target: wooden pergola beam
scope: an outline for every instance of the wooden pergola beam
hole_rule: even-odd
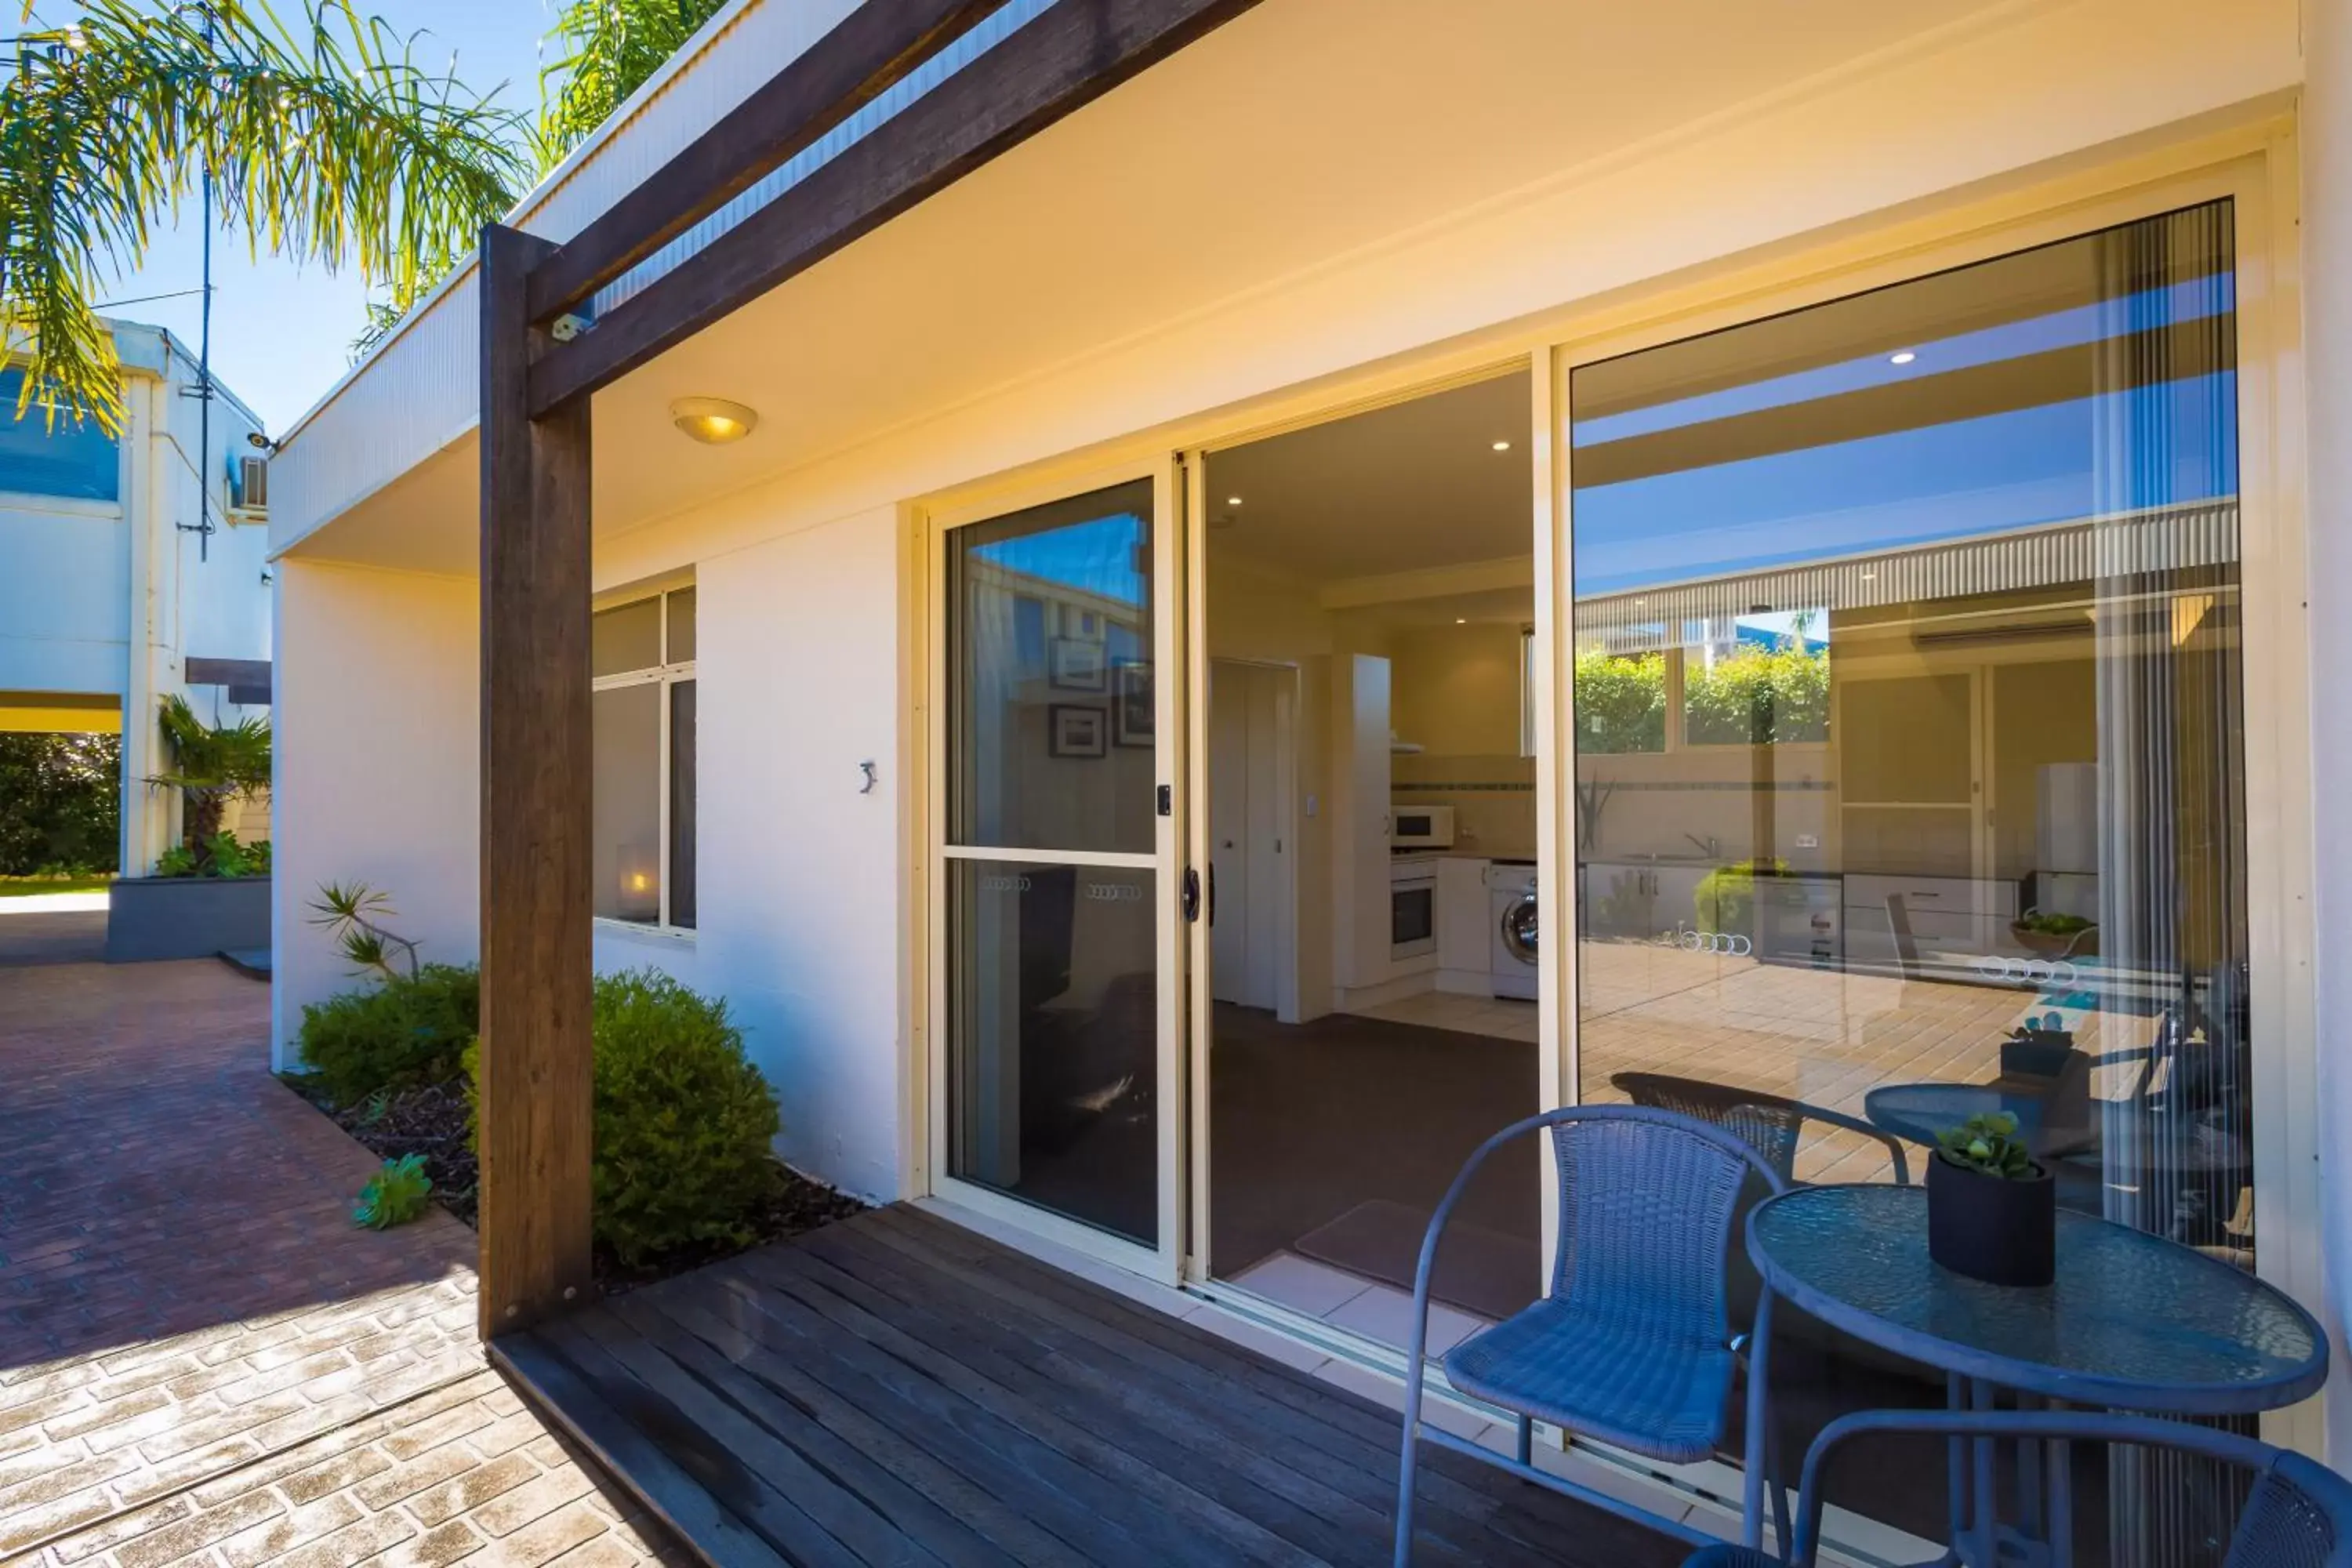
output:
[[[858,142],[599,321],[587,331],[532,368],[530,405],[534,416],[583,398],[719,321],[1248,9],[1257,0],[1059,0]]]
[[[592,1247],[591,394],[716,321],[1257,3],[1254,0],[1061,0],[567,344],[551,331],[559,316],[810,143],[997,7],[964,0],[867,0],[808,52],[564,247],[497,225],[484,229],[478,268],[481,331],[481,809],[480,1327],[485,1337],[526,1326],[592,1293]]]
[[[999,8],[1004,0],[891,0],[890,4],[860,5],[652,175],[553,251],[530,275],[529,307],[533,322],[541,324],[572,309],[795,155]]]
[[[528,405],[528,373],[552,341],[530,321],[528,275],[554,248],[547,242],[498,225],[483,230],[479,260],[481,314],[480,827],[479,1323],[484,1338],[546,1317],[592,1292],[592,967],[590,404],[585,398],[534,419]]]

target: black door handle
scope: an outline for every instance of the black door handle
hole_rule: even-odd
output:
[[[1214,868],[1213,861],[1207,870],[1206,888],[1206,917],[1208,924],[1213,928],[1215,921],[1216,904],[1216,895]]]
[[[1184,870],[1181,890],[1181,905],[1183,917],[1188,923],[1195,922],[1199,920],[1201,900],[1201,884],[1198,871],[1189,867]]]

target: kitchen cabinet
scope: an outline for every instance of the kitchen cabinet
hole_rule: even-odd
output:
[[[1488,929],[1488,897],[1485,880],[1488,860],[1448,856],[1437,861],[1436,908],[1438,969],[1464,974],[1491,973],[1492,950]]]
[[[1922,954],[1979,955],[2011,949],[2007,925],[2018,914],[2018,883],[2004,879],[1849,874],[1844,879],[1845,952],[1849,961],[1892,963],[1898,958],[1887,903],[1889,897],[1901,897],[1916,947]]]

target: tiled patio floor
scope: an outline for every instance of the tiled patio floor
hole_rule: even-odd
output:
[[[62,964],[0,970],[0,1562],[72,1565],[338,1568],[359,1563],[619,1568],[656,1557],[663,1537],[555,1437],[488,1367],[475,1337],[471,1233],[438,1211],[403,1229],[377,1235],[352,1226],[348,1207],[374,1159],[268,1074],[267,988],[209,962],[136,965]]]
[[[1927,1081],[1986,1082],[1998,1075],[2000,1042],[2036,1004],[2037,993],[2021,988],[1847,973],[1693,952],[1648,943],[1590,942],[1579,946],[1582,1013],[1580,1072],[1587,1100],[1611,1100],[1610,1078],[1631,1069],[1760,1089],[1862,1117],[1865,1092],[1882,1084]],[[1881,1146],[1853,1133],[1815,1128],[1798,1154],[1796,1175],[1808,1182],[1888,1180],[1890,1164]],[[2080,1047],[2092,1054],[2147,1044],[2152,1020],[2087,1013],[2072,1017]],[[2095,1074],[2093,1094],[2109,1091]]]

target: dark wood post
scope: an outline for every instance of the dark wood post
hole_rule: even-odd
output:
[[[584,395],[530,417],[530,367],[551,344],[527,310],[529,271],[555,247],[522,232],[493,225],[483,230],[478,273],[481,330],[481,955],[479,1322],[484,1337],[524,1326],[591,1292],[592,990],[590,400]]]

